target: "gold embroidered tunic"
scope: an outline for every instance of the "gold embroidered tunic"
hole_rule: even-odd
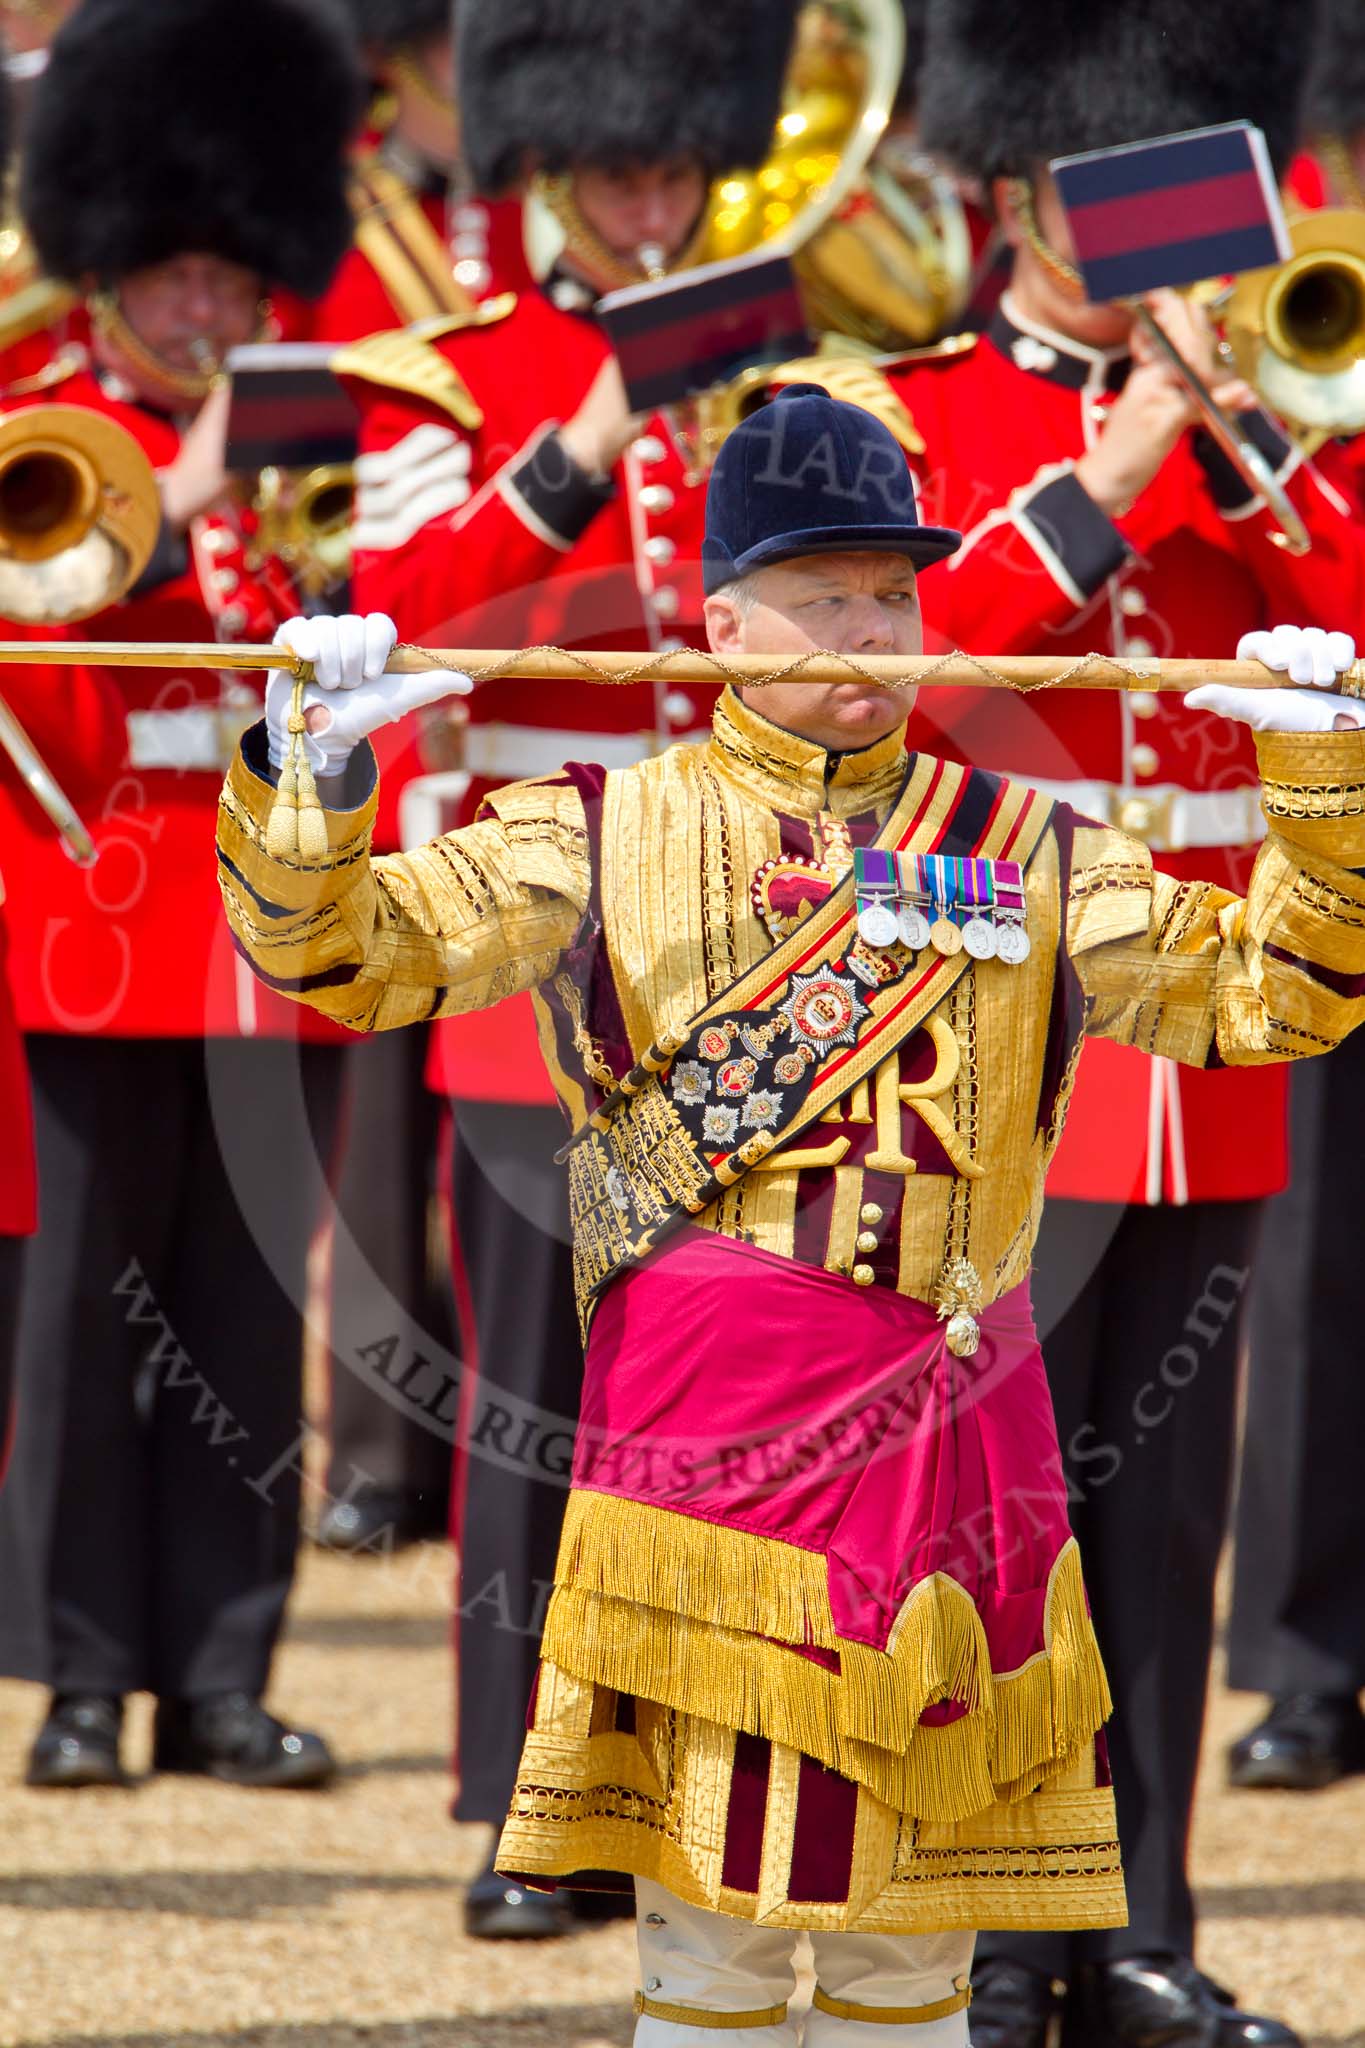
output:
[[[1108,1706],[1074,1555],[1063,1549],[1045,1586],[1046,1644],[1017,1669],[994,1670],[952,1582],[939,1575],[908,1598],[896,1645],[859,1657],[837,1633],[811,1552],[589,1489],[573,1494],[523,1775],[501,1853],[504,1867],[550,1876],[601,1867],[656,1877],[684,1898],[777,1923],[886,1929],[1112,1924],[1124,1911],[1111,1799],[1093,1740]],[[968,813],[974,850],[998,855],[1031,803],[1028,792],[918,756],[907,764],[900,733],[860,753],[832,758],[726,695],[711,740],[605,776],[582,768],[497,793],[477,823],[410,855],[370,859],[373,791],[354,810],[328,813],[329,853],[320,862],[272,861],[264,850],[271,791],[252,735],[223,790],[219,842],[224,901],[236,941],[268,982],[360,1030],[391,1028],[535,990],[544,1054],[571,1123],[578,1128],[633,1065],[756,966],[898,806],[927,850]],[[1026,870],[1029,959],[968,965],[917,1031],[805,1130],[692,1219],[702,1229],[873,1290],[937,1302],[946,1276],[970,1268],[987,1311],[1026,1279],[1049,1164],[1085,1031],[1201,1065],[1295,1058],[1333,1045],[1365,1012],[1365,736],[1260,736],[1269,828],[1246,899],[1158,875],[1141,844],[1057,809]],[[793,1879],[811,1770],[837,1774],[856,1802],[846,1891],[817,1901]],[[741,1883],[726,1820],[756,1738],[767,1743],[757,1858]],[[586,1311],[598,1249],[578,1246]]]

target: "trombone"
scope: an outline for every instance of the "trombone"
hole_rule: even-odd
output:
[[[1365,215],[1355,208],[1336,208],[1303,217],[1290,223],[1291,257],[1280,266],[1245,273],[1238,279],[1222,311],[1227,340],[1240,373],[1293,428],[1309,454],[1328,439],[1365,430]]]
[[[64,849],[78,866],[93,866],[98,856],[97,849],[84,823],[48,768],[22,725],[5,700],[0,696],[0,746],[8,756],[24,784],[60,834]]]
[[[126,593],[148,565],[161,523],[160,495],[150,463],[135,439],[114,422],[82,408],[53,404],[23,409],[0,420],[0,615],[25,624],[48,625],[72,623],[106,609]],[[0,696],[0,744],[24,784],[59,833],[66,851],[80,865],[92,865],[97,852],[89,833],[9,705]],[[50,650],[34,641],[27,657],[35,663],[50,657]]]
[[[1146,305],[1138,305],[1136,315],[1145,332],[1170,363],[1196,403],[1207,431],[1259,497],[1263,498],[1279,529],[1269,537],[1287,552],[1298,557],[1312,550],[1309,532],[1264,455],[1233,418],[1220,407],[1198,370],[1182,355]]]

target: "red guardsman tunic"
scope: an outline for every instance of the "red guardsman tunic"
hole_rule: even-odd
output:
[[[325,297],[306,310],[306,333],[314,340],[343,344],[454,313],[486,298],[528,284],[520,199],[455,198],[445,179],[433,173],[423,185],[420,162],[400,162],[373,139],[356,162],[351,192],[358,233]],[[394,849],[400,844],[399,809],[404,789],[425,772],[419,727],[412,720],[382,735],[379,750],[385,773],[386,802],[379,826],[379,843]]]
[[[126,745],[123,703],[107,672],[6,667],[0,675],[0,693],[20,720],[42,759],[76,808],[87,815],[122,762]],[[6,973],[10,944],[4,915],[0,913],[0,1126],[6,1135],[0,1149],[0,1235],[26,1235],[37,1226],[36,1183],[30,1102],[24,1049]],[[0,902],[13,888],[13,873],[0,880]],[[14,774],[7,756],[0,755],[0,774],[8,780]],[[56,839],[55,827],[44,827]],[[9,903],[11,916],[19,906]]]
[[[354,594],[358,609],[388,611],[404,639],[464,647],[548,644],[650,649],[704,643],[700,559],[705,489],[667,419],[654,417],[605,482],[591,480],[568,459],[554,430],[576,413],[609,353],[597,323],[532,288],[425,343],[409,342],[406,360],[385,343],[351,358],[362,424]],[[610,690],[568,676],[559,685],[493,681],[471,698],[465,760],[473,778],[460,816],[471,817],[489,787],[585,756],[621,767],[704,727],[714,692],[639,684]],[[497,1016],[453,1019],[439,1026],[436,1082],[462,1097],[549,1102],[528,1005],[518,1002]]]
[[[522,243],[522,209],[519,199],[480,199],[448,200],[444,188],[416,194],[422,217],[447,259],[446,266],[456,285],[476,302],[531,283]],[[327,294],[310,312],[309,328],[313,339],[348,342],[448,309],[434,304],[411,311],[385,280],[372,255],[357,243],[348,251]],[[420,277],[407,258],[401,270],[389,276],[406,276],[415,291]]]
[[[259,714],[263,679],[202,669],[59,669],[10,670],[6,684],[37,740],[74,718],[77,736],[97,725],[98,741],[72,748],[89,769],[71,788],[101,855],[96,866],[81,870],[68,859],[54,831],[5,763],[0,762],[0,853],[9,892],[10,978],[21,1030],[130,1038],[203,1036],[341,1037],[333,1027],[299,1029],[299,1011],[261,985],[233,949],[221,917],[212,852],[217,793],[238,732]],[[194,522],[188,545],[165,544],[132,596],[90,619],[34,637],[135,641],[269,640],[296,605],[286,580],[274,565],[252,572],[239,522],[214,517]],[[83,369],[22,403],[56,400],[102,413],[131,432],[157,469],[170,465],[179,447],[179,430],[168,417],[112,396]]]
[[[1024,324],[1007,297],[989,333],[968,354],[890,374],[928,448],[921,462],[924,518],[964,530],[964,548],[923,585],[927,645],[1002,654],[1112,652],[1128,659],[1230,653],[1242,633],[1282,620],[1333,627],[1360,619],[1365,601],[1365,540],[1348,463],[1332,448],[1307,466],[1262,422],[1252,424],[1313,536],[1312,552],[1296,558],[1274,544],[1272,519],[1218,453],[1193,434],[1179,445],[1125,517],[1113,523],[1076,482],[1072,465],[1097,438],[1128,362]],[[912,741],[1054,789],[1080,810],[1146,839],[1163,871],[1243,889],[1263,826],[1259,818],[1254,750],[1248,729],[1186,711],[1178,696],[1095,691],[1012,698],[1002,691],[925,691],[911,729]],[[1101,1041],[1087,1049],[1050,1193],[1113,1202],[1242,1199],[1273,1193],[1286,1179],[1285,1070],[1197,1071]]]

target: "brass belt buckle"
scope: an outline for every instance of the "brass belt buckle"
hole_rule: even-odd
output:
[[[1172,842],[1172,820],[1175,792],[1168,790],[1164,795],[1117,788],[1112,793],[1110,808],[1110,821],[1112,825],[1130,836],[1140,839],[1153,851],[1175,851]]]

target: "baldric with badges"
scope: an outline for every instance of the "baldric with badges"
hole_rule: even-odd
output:
[[[879,948],[869,945],[856,909],[855,874],[851,870],[775,949],[703,1010],[682,1035],[671,1032],[647,1051],[567,1147],[576,1269],[584,1319],[607,1284],[691,1216],[698,1217],[760,1164],[771,1170],[786,1147],[866,1081],[884,1061],[899,1065],[900,1049],[946,999],[975,956],[930,949],[928,928],[918,948],[900,942],[895,932]],[[985,833],[967,856],[927,854],[925,860],[970,861],[981,846],[1009,856],[1019,877],[1049,826],[1050,806],[1022,788],[1000,792],[990,805]],[[926,779],[908,764],[902,789],[871,849],[896,858],[924,828]],[[970,776],[957,775],[940,792],[944,818],[934,836],[937,846],[963,843],[953,820],[978,811],[967,799]]]

